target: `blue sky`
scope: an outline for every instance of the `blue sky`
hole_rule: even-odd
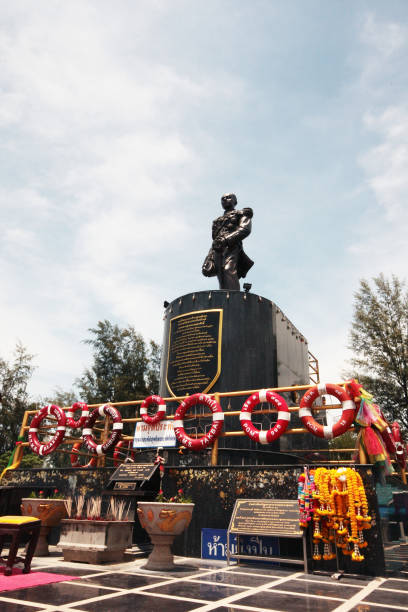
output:
[[[347,348],[353,300],[360,279],[384,273],[406,278],[408,215],[408,85],[407,81],[408,11],[407,2],[348,1],[160,1],[20,1],[12,3],[2,1],[0,27],[0,193],[1,243],[0,356],[9,358],[18,339],[34,354],[37,367],[30,388],[33,395],[49,395],[57,385],[67,390],[90,361],[90,349],[81,342],[98,320],[106,318],[121,325],[131,324],[146,337],[161,341],[163,302],[190,292],[217,288],[217,280],[201,277],[201,264],[210,244],[210,222],[221,212],[220,195],[234,190],[240,205],[254,207],[253,232],[244,244],[255,264],[248,277],[254,292],[273,300],[308,339],[310,350],[318,357],[323,381],[339,381],[349,355]]]

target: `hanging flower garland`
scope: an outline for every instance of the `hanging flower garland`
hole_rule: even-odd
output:
[[[313,555],[314,560],[329,560],[336,557],[334,546],[342,550],[343,554],[350,555],[352,560],[360,562],[365,559],[360,550],[367,546],[363,536],[363,530],[371,528],[371,518],[368,513],[368,505],[365,490],[360,474],[352,468],[341,467],[337,469],[318,468],[310,471],[306,468],[304,473],[300,476],[298,484],[298,495],[300,515],[300,525],[305,528],[313,521],[313,542],[314,546]],[[323,554],[321,554],[321,543],[323,543]]]
[[[314,472],[309,473],[309,470],[305,468],[305,472],[299,477],[298,484],[298,494],[299,510],[300,516],[299,520],[301,527],[307,528],[312,519],[314,503],[313,494],[315,490],[314,477]]]

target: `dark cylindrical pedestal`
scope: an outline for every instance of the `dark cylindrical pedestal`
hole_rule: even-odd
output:
[[[176,318],[203,311],[222,310],[221,357],[221,372],[211,391],[232,391],[308,383],[308,356],[307,341],[272,301],[252,293],[220,290],[190,293],[175,300],[166,308],[163,347],[160,394],[167,395],[171,392],[166,384],[171,321]],[[184,389],[186,394],[194,391],[186,382]]]
[[[162,358],[160,396],[177,396],[202,392],[224,392],[306,384],[309,382],[307,341],[272,301],[252,293],[219,290],[198,292],[185,295],[175,300],[166,308]],[[254,442],[246,437],[223,438],[219,440],[219,448],[244,449],[263,452],[279,450],[279,442],[265,446]],[[223,410],[240,410],[246,397],[222,399]],[[225,431],[241,431],[239,417],[229,417],[225,422]],[[259,429],[268,428],[269,418],[257,414],[252,420]],[[295,399],[287,395],[288,404]]]

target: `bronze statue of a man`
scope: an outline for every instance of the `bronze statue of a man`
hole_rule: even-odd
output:
[[[242,240],[250,234],[253,212],[251,208],[245,208],[236,211],[237,199],[235,194],[230,193],[222,196],[221,203],[225,213],[212,222],[212,235],[213,241],[212,246],[203,264],[202,273],[206,276],[217,276],[219,281],[219,288],[229,290],[240,290],[239,278],[244,278],[254,262],[245,254],[242,245]]]

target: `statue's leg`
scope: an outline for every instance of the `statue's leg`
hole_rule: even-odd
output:
[[[224,284],[224,261],[223,254],[220,252],[215,251],[215,260],[217,275],[218,280],[219,284],[219,289],[225,289]]]
[[[227,249],[223,259],[223,285],[222,289],[236,290],[240,290],[240,286],[239,282],[237,269],[238,259],[240,251],[240,247],[235,247],[231,249]]]

